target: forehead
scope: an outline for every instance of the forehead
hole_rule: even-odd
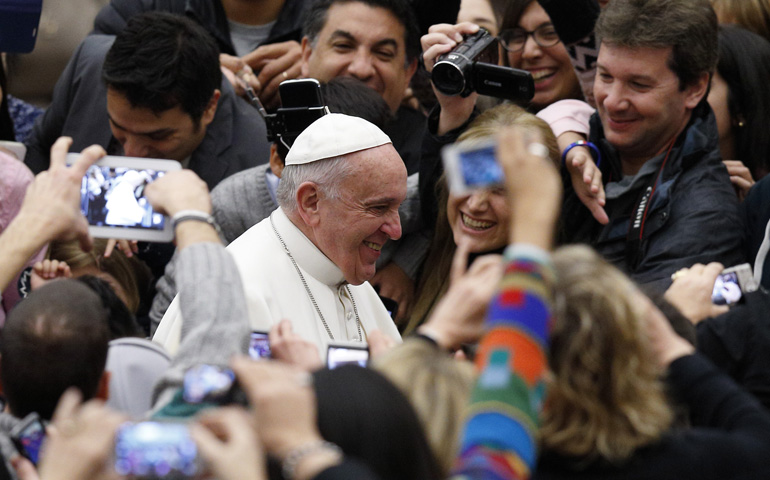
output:
[[[618,77],[647,77],[663,81],[667,76],[676,76],[669,66],[669,62],[672,52],[672,47],[627,47],[602,43],[596,65],[601,70],[606,71]]]
[[[137,106],[133,106],[124,95],[113,89],[108,89],[107,98],[107,108],[110,119],[122,126],[127,128],[134,127],[139,131],[156,129],[162,126],[177,129],[192,124],[192,119],[189,114],[183,111],[179,104],[167,110],[157,113],[146,107]]]
[[[405,49],[405,27],[393,13],[385,8],[372,6],[359,2],[348,2],[346,3],[335,3],[328,10],[325,24],[319,35],[321,41],[326,41],[336,32],[342,31],[350,34],[360,43],[377,43],[388,40],[394,41],[402,53]]]
[[[533,30],[543,24],[551,22],[550,18],[543,8],[542,8],[537,1],[532,1],[524,10],[519,20],[518,25],[527,30]]]
[[[406,197],[406,180],[407,174],[403,161],[391,143],[373,148],[353,153],[346,156],[353,166],[350,173],[343,183],[345,191],[355,195],[356,199],[364,202],[373,198],[387,197],[400,202]]]

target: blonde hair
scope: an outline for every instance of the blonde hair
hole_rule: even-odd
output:
[[[434,235],[418,286],[415,307],[403,334],[409,334],[427,319],[438,300],[447,290],[452,259],[456,248],[451,228],[447,219],[448,189],[443,175],[437,184],[438,212]],[[473,144],[495,137],[503,127],[513,125],[521,127],[527,131],[538,133],[548,152],[549,159],[558,164],[560,155],[555,136],[547,123],[520,107],[512,104],[503,104],[492,108],[479,115],[457,139],[464,144]]]
[[[468,362],[456,360],[445,352],[421,339],[412,338],[407,340],[402,344],[373,359],[372,366],[386,377],[404,393],[417,413],[432,450],[445,476],[449,473],[457,454],[461,427],[475,377],[473,366]]]
[[[151,279],[151,274],[148,267],[140,260],[135,257],[128,258],[116,247],[109,257],[104,257],[107,241],[106,239],[94,239],[93,249],[89,252],[83,252],[77,241],[61,242],[54,242],[50,244],[48,258],[66,262],[73,271],[88,268],[92,268],[111,275],[122,287],[126,297],[125,301],[128,308],[132,313],[136,313],[139,307],[141,294],[148,285]]]
[[[542,415],[541,438],[544,448],[569,456],[584,457],[588,462],[599,457],[617,464],[626,460],[639,448],[657,441],[672,424],[673,414],[665,396],[661,373],[645,335],[643,307],[634,302],[635,286],[625,275],[602,259],[589,247],[576,246],[559,249],[553,256],[556,273],[554,316],[549,363],[554,376]]]
[[[720,19],[720,23],[734,23],[770,41],[770,0],[711,0],[712,5],[717,14]]]

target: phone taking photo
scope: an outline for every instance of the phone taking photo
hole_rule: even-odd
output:
[[[327,368],[334,369],[344,365],[356,365],[362,367],[367,367],[369,356],[369,349],[367,344],[329,344],[327,351]]]
[[[10,433],[10,437],[20,454],[29,460],[36,466],[38,463],[41,448],[46,436],[45,426],[37,413],[33,412],[26,416],[23,420],[12,429]]]
[[[115,156],[105,156],[88,169],[81,183],[81,211],[88,221],[91,235],[97,238],[108,238],[137,240],[153,242],[170,242],[174,236],[172,225],[164,215],[154,211],[143,192],[147,185],[170,171],[182,169],[178,161]],[[68,164],[74,163],[80,154],[69,153],[67,157]]]
[[[446,146],[442,151],[444,166],[450,190],[456,194],[462,194],[475,189],[499,187],[505,185],[505,178],[503,170],[496,158],[496,141],[488,140],[483,142],[470,145],[461,143]]]
[[[725,269],[720,273],[716,280],[712,293],[712,303],[719,305],[732,305],[740,302],[743,298],[744,293],[748,293],[758,290],[758,285],[754,278],[750,264],[746,263]]]
[[[271,358],[271,352],[268,332],[260,331],[252,331],[250,335],[250,340],[248,352],[250,357],[255,360],[267,359]]]
[[[146,421],[142,422],[123,424],[116,433],[114,470],[121,476],[143,479],[185,479],[194,477],[199,472],[199,462],[197,456],[197,447],[190,435],[188,427],[185,423]]]

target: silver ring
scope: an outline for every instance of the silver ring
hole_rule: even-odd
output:
[[[541,143],[533,142],[528,145],[528,152],[533,155],[538,156],[542,158],[548,158],[548,150],[546,146]]]

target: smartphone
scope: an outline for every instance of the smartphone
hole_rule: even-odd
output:
[[[119,475],[133,478],[150,479],[185,479],[194,477],[199,472],[199,463],[197,459],[197,446],[190,436],[188,427],[185,423],[145,421],[134,423],[125,423],[117,430],[115,442],[115,459],[114,468]]]
[[[40,451],[46,436],[45,426],[37,413],[33,412],[29,414],[18,424],[11,430],[10,435],[13,442],[20,454],[31,461],[34,465],[38,465]]]
[[[744,293],[748,293],[758,290],[758,285],[754,278],[750,264],[746,263],[723,270],[717,278],[712,293],[712,303],[719,305],[731,305],[741,301]]]
[[[368,345],[364,344],[329,344],[327,351],[327,368],[334,369],[344,365],[357,365],[361,367],[366,367],[369,359],[369,352]]]
[[[504,185],[505,181],[504,173],[496,158],[496,142],[489,140],[471,145],[455,144],[446,146],[442,151],[444,166],[450,190],[456,194],[462,194],[475,189],[500,187]]]
[[[271,358],[271,353],[268,332],[260,331],[252,331],[250,335],[250,340],[248,353],[251,358],[257,360]]]
[[[183,382],[183,398],[186,402],[195,404],[207,402],[220,403],[227,403],[231,394],[235,381],[235,374],[231,369],[224,367],[213,365],[201,364],[186,371]]]
[[[163,176],[166,172],[181,169],[181,165],[178,161],[115,156],[106,156],[88,169],[81,183],[81,210],[89,224],[89,231],[93,237],[138,240],[153,242],[169,242],[173,240],[174,234],[171,222],[163,215],[154,211],[144,195],[144,189],[149,183]],[[70,153],[67,158],[68,163],[73,163],[80,154]]]

